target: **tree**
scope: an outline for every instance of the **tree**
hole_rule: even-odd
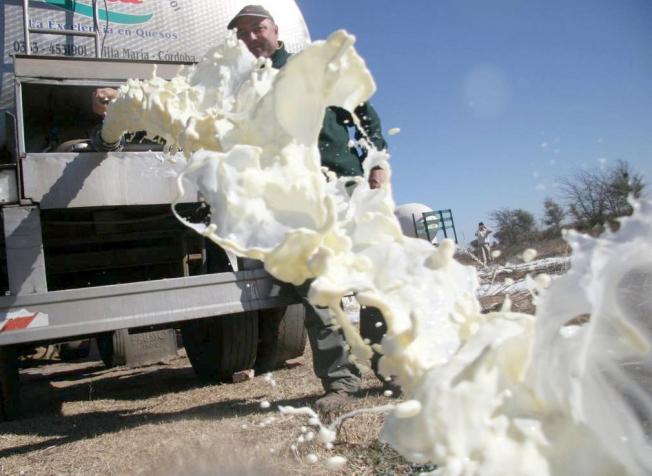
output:
[[[509,209],[505,208],[492,212],[491,216],[492,220],[496,225],[497,230],[495,234],[496,237],[504,247],[508,247],[525,243],[530,241],[536,237],[537,231],[535,218],[531,213],[521,209]]]
[[[566,210],[551,198],[549,197],[544,200],[544,216],[542,220],[543,223],[552,233],[557,234],[561,230],[561,226],[567,214]]]
[[[627,162],[619,160],[615,166],[609,171],[608,182],[608,192],[606,197],[608,204],[607,208],[613,217],[632,215],[633,211],[632,207],[628,200],[630,195],[634,198],[639,198],[645,186],[642,175],[636,173],[632,170]]]
[[[591,228],[597,225],[602,225],[615,218],[632,214],[632,208],[628,201],[629,196],[639,198],[645,186],[641,175],[632,171],[628,163],[624,161],[619,161],[612,167],[592,171],[584,170],[576,173],[573,177],[560,180],[562,194],[570,212],[579,226]]]

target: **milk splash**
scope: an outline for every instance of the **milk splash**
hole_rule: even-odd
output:
[[[309,296],[313,304],[327,307],[349,341],[354,358],[365,361],[372,354],[340,307],[341,297],[353,293],[360,304],[380,308],[388,325],[382,343],[380,369],[386,375],[396,375],[415,411],[389,416],[382,437],[412,461],[437,463],[436,474],[639,474],[652,472],[652,453],[644,424],[652,415],[650,396],[650,284],[652,273],[652,203],[641,202],[634,217],[623,220],[621,232],[596,240],[572,234],[573,270],[540,294],[538,317],[507,312],[482,315],[474,293],[478,283],[474,270],[453,260],[454,244],[445,240],[438,249],[424,241],[403,236],[396,220],[390,186],[372,191],[361,177],[355,189],[321,169],[317,141],[326,105],[337,105],[351,110],[374,94],[374,80],[353,48],[354,38],[341,30],[292,57],[281,71],[272,70],[269,60],[256,59],[232,36],[208,53],[196,68],[168,82],[154,76],[150,81],[129,81],[109,110],[102,135],[107,142],[116,141],[125,130],[143,130],[166,139],[168,146],[181,149],[189,162],[178,183],[194,182],[212,209],[211,225],[185,223],[237,255],[262,260],[267,270],[279,279],[296,284],[313,279]],[[388,168],[388,154],[363,143],[370,150],[364,165],[366,177],[373,166]],[[565,323],[580,314],[592,315],[583,327],[563,328]]]

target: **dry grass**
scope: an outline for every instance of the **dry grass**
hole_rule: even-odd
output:
[[[166,476],[224,474],[331,474],[321,464],[309,465],[304,457],[311,452],[322,461],[335,454],[346,456],[348,463],[338,474],[374,475],[415,474],[422,468],[410,464],[388,446],[377,440],[385,417],[374,414],[365,414],[346,421],[342,426],[334,449],[330,451],[317,442],[298,444],[297,440],[306,421],[299,417],[284,416],[275,411],[276,405],[312,406],[322,392],[321,385],[312,372],[309,348],[303,357],[294,361],[291,367],[274,372],[275,388],[260,375],[249,382],[221,385],[205,384],[197,380],[186,358],[182,356],[168,363],[134,369],[105,369],[100,362],[58,363],[30,368],[22,372],[23,416],[19,421],[0,423],[0,474],[25,475],[162,475]],[[370,371],[365,370],[362,391],[342,411],[385,404],[393,400],[382,396],[381,386]],[[524,299],[512,295],[514,311],[531,312],[528,292]],[[259,406],[262,400],[272,401],[272,408],[266,411]],[[502,303],[502,296],[493,296],[497,306]]]
[[[555,238],[543,239],[525,243],[517,247],[512,247],[501,251],[501,255],[496,261],[501,264],[504,264],[508,262],[518,261],[523,252],[527,249],[530,248],[537,250],[537,259],[552,257],[557,257],[570,256],[572,250],[566,241],[560,237]]]
[[[378,438],[383,422],[383,416],[366,414],[347,421],[343,424],[334,449],[329,451],[316,442],[298,444],[297,440],[306,421],[298,417],[283,416],[274,410],[277,405],[312,406],[323,390],[312,370],[311,353],[308,347],[305,355],[274,374],[275,387],[260,376],[242,383],[218,385],[203,383],[197,379],[182,351],[179,358],[168,363],[133,369],[105,369],[99,360],[74,363],[57,363],[37,366],[21,371],[23,416],[19,421],[0,423],[0,474],[23,475],[126,475],[292,474],[331,474],[320,463],[338,453],[348,458],[348,464],[338,474],[375,475],[413,474],[434,468],[411,465]],[[380,384],[369,370],[365,370],[362,391],[343,411],[385,404],[392,400],[383,396]],[[513,310],[530,313],[535,312],[530,292],[510,295]],[[564,242],[555,241],[539,248],[540,256],[564,255],[569,253]],[[505,296],[497,295],[480,299],[484,311],[497,310],[502,304]],[[305,456],[310,453],[316,454],[321,462],[315,465],[307,464]],[[260,405],[261,400],[272,401],[272,409],[264,410]]]
[[[105,369],[100,362],[58,363],[30,368],[22,372],[23,417],[19,420],[0,424],[0,474],[51,475],[97,475],[264,474],[327,474],[323,466],[306,464],[305,455],[312,452],[323,459],[339,453],[350,459],[342,474],[412,474],[415,469],[388,447],[376,440],[384,419],[377,415],[362,415],[344,423],[334,449],[329,451],[316,442],[302,444],[291,450],[306,423],[302,418],[279,415],[274,409],[277,404],[300,406],[312,405],[322,392],[321,385],[312,372],[310,350],[305,355],[273,374],[277,384],[274,388],[262,377],[238,384],[204,384],[197,380],[186,358],[181,357],[169,363],[133,369]],[[392,400],[383,396],[379,381],[366,369],[362,391],[344,410],[384,404]],[[259,405],[262,400],[272,401],[272,408],[264,411]]]
[[[517,248],[505,250],[490,267],[482,267],[470,257],[465,257],[460,253],[455,257],[461,262],[472,265],[477,269],[481,284],[498,284],[505,283],[508,277],[513,283],[522,280],[528,275],[532,276],[542,273],[550,275],[561,275],[568,271],[569,261],[551,262],[545,267],[540,268],[535,271],[517,268],[513,263],[522,263],[521,255],[525,249],[531,247],[537,250],[537,259],[542,259],[556,257],[569,257],[572,251],[569,245],[561,238],[555,238],[537,241]],[[535,314],[534,296],[528,291],[510,292],[511,309],[516,312]],[[510,293],[506,287],[503,291],[499,290],[495,295],[482,296],[479,299],[483,313],[498,311],[503,305],[505,298],[505,292]]]
[[[511,311],[530,314],[534,314],[536,309],[533,296],[529,291],[515,293],[510,295],[511,305]],[[505,295],[494,295],[490,296],[479,297],[479,300],[483,313],[493,312],[501,309],[505,299]]]

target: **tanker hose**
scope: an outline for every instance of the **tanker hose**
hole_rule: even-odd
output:
[[[124,135],[119,138],[117,142],[106,142],[103,138],[101,133],[102,131],[102,124],[94,129],[91,138],[91,143],[94,149],[99,152],[118,152],[123,150],[125,145],[125,139]]]

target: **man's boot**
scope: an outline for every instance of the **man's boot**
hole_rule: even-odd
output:
[[[316,409],[321,413],[332,413],[337,411],[352,399],[351,395],[349,393],[342,390],[329,390],[315,402]]]
[[[395,398],[400,398],[402,395],[402,390],[400,386],[392,379],[388,380],[382,379],[383,383],[383,392],[392,392],[388,396]],[[378,374],[377,377],[381,378]]]

